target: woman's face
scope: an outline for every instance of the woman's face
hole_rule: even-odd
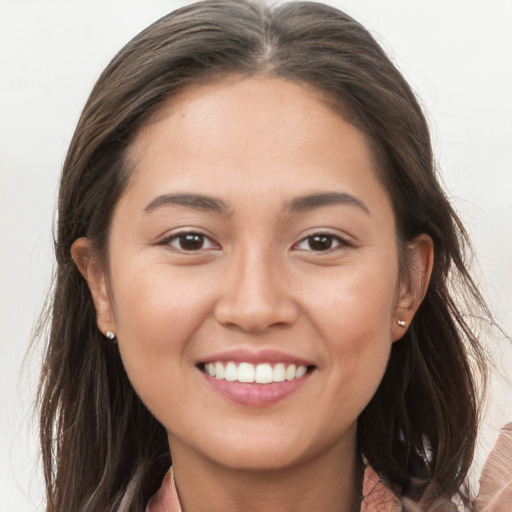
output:
[[[390,200],[378,177],[367,139],[359,130],[325,106],[314,91],[279,78],[236,78],[188,90],[170,103],[137,135],[130,154],[134,177],[115,209],[110,232],[107,294],[105,280],[90,278],[101,330],[114,330],[127,373],[140,398],[168,431],[172,454],[186,451],[225,467],[258,469],[285,467],[334,452],[354,453],[356,419],[376,391],[384,373],[392,343],[405,332],[396,321],[412,317],[409,295],[399,283],[395,221]]]

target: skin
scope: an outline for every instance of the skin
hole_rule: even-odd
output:
[[[394,213],[387,192],[377,177],[376,166],[365,135],[326,106],[316,91],[279,78],[233,78],[190,89],[164,106],[136,138],[129,154],[134,168],[132,179],[115,210],[111,225],[108,268],[98,263],[89,240],[80,238],[73,246],[73,256],[91,288],[98,314],[98,329],[115,331],[126,371],[140,398],[167,429],[177,486],[183,508],[189,512],[207,510],[327,511],[355,509],[358,501],[356,434],[357,417],[375,393],[385,370],[392,344],[406,332],[396,320],[410,321],[424,295],[432,264],[432,241],[424,234],[409,244],[413,265],[407,285],[400,283]],[[224,350],[240,348],[253,352],[272,348],[310,362],[315,368],[298,390],[276,403],[255,407],[234,403],[211,389],[197,363]],[[229,212],[204,210],[159,199],[163,194],[202,194],[221,200]],[[317,204],[302,210],[290,207],[297,198],[320,193],[349,194],[356,201]],[[205,235],[202,250],[184,250],[175,235],[185,230]],[[311,235],[328,233],[326,250],[312,250]]]

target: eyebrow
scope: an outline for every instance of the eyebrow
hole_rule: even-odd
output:
[[[177,193],[175,194],[166,194],[159,196],[154,199],[144,208],[144,212],[148,213],[162,206],[174,205],[184,206],[196,210],[216,213],[224,215],[229,215],[231,211],[227,204],[222,200],[214,197],[190,193]]]
[[[178,193],[174,194],[166,194],[159,196],[154,199],[144,208],[144,212],[148,213],[163,206],[174,205],[182,206],[196,210],[216,213],[227,216],[231,214],[231,208],[221,199],[200,194],[186,193]],[[287,209],[291,212],[303,212],[327,206],[336,205],[343,205],[356,206],[367,214],[371,216],[370,212],[366,205],[359,199],[349,193],[328,192],[312,194],[295,198],[287,204]]]
[[[319,193],[298,197],[292,200],[288,205],[288,210],[292,212],[302,212],[333,205],[343,205],[356,206],[367,214],[371,216],[370,210],[368,208],[361,200],[350,194],[346,193],[330,192]]]

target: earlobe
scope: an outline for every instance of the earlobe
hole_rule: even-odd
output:
[[[83,237],[76,240],[71,247],[71,255],[74,262],[87,283],[91,293],[96,311],[98,329],[103,333],[110,331],[115,331],[111,305],[104,271],[98,259],[90,239]]]
[[[427,292],[433,267],[434,257],[434,246],[431,237],[425,234],[421,234],[409,243],[407,248],[408,254],[408,278],[401,286],[396,309],[392,335],[394,341],[400,339],[405,333]]]

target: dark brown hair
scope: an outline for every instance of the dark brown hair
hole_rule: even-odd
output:
[[[480,315],[488,315],[484,304],[467,271],[464,253],[468,238],[437,180],[427,124],[412,90],[372,37],[361,25],[342,12],[321,4],[304,2],[284,4],[274,8],[246,1],[214,0],[190,5],[162,18],[129,42],[106,68],[96,84],[83,110],[64,164],[59,197],[56,242],[57,274],[50,318],[50,331],[39,393],[42,449],[47,490],[47,512],[117,510],[122,500],[126,510],[142,511],[171,462],[165,430],[144,407],[128,380],[116,346],[107,342],[96,327],[96,313],[87,285],[70,257],[71,244],[80,237],[89,236],[100,256],[105,258],[111,214],[131,175],[126,153],[134,136],[163,103],[187,87],[233,74],[278,76],[316,88],[370,139],[378,159],[381,177],[391,197],[397,221],[402,267],[407,272],[406,243],[423,232],[434,239],[435,263],[427,294],[403,340],[393,344],[389,365],[377,392],[358,420],[358,448],[398,495],[417,502],[420,496],[448,500],[458,496],[467,506],[471,504],[464,484],[473,455],[479,411],[479,391],[485,382],[474,377],[484,375],[485,362],[479,344],[463,315],[469,303]]]

